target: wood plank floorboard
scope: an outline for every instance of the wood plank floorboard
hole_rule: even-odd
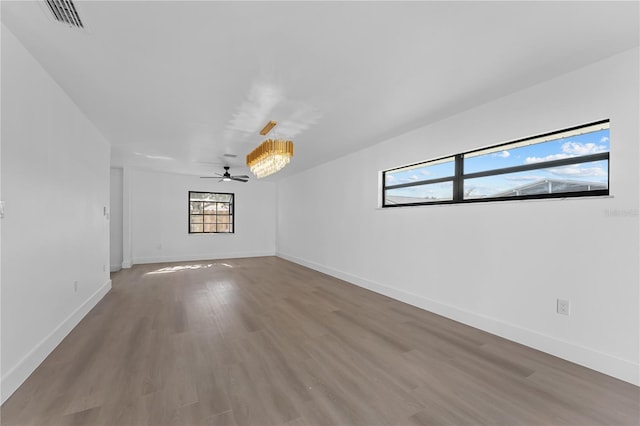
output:
[[[275,257],[141,265],[112,274],[113,288],[1,407],[1,425],[226,425],[230,426],[395,425],[640,425],[640,391],[638,387],[369,291]]]

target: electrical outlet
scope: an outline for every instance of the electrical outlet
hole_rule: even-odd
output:
[[[74,281],[74,292],[77,292],[78,290],[78,281]]]
[[[563,315],[570,315],[570,301],[567,300],[557,299],[557,313]]]

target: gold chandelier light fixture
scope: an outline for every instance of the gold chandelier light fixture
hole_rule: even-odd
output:
[[[277,172],[286,166],[289,162],[294,152],[293,142],[289,140],[270,138],[261,143],[257,148],[247,155],[246,160],[247,165],[256,176],[258,178],[265,177]],[[260,132],[261,135],[266,135],[277,123],[271,120]]]

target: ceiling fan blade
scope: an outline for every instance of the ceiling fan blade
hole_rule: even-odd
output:
[[[231,180],[243,182],[247,183],[248,179],[243,179],[239,177],[235,176],[234,176],[230,178],[232,179]]]
[[[204,179],[213,178],[220,178],[217,176],[200,176],[200,178],[206,178]]]
[[[236,175],[231,177],[245,179],[249,179],[250,177],[246,175]]]

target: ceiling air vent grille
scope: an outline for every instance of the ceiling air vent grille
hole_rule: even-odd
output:
[[[84,28],[83,24],[78,14],[75,6],[72,0],[44,0],[56,20],[74,27],[80,28]]]

